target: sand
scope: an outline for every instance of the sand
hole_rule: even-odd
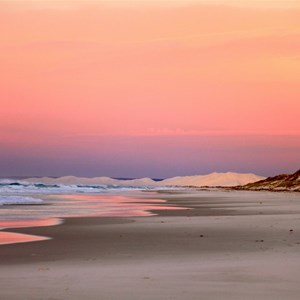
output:
[[[118,218],[69,218],[62,224],[57,226],[33,228],[22,228],[9,231],[53,237],[51,240],[37,242],[0,246],[0,300],[29,299],[96,299],[144,299],[229,299],[238,300],[299,299],[300,291],[300,194],[248,192],[228,192],[224,193],[194,192],[182,194],[178,192],[168,193],[160,193],[160,198],[167,199],[170,203],[195,208],[191,210],[167,211],[154,211],[159,215],[150,217]]]

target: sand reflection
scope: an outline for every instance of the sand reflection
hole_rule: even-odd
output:
[[[41,241],[50,239],[51,238],[38,236],[23,234],[7,232],[1,232],[0,230],[0,245],[10,244],[21,243],[37,241]]]
[[[184,207],[180,207],[173,205],[165,205],[166,201],[161,199],[148,199],[117,195],[57,195],[51,197],[51,199],[46,200],[48,205],[43,206],[39,205],[31,205],[30,209],[25,205],[20,205],[17,210],[14,206],[11,210],[7,207],[2,213],[3,218],[0,222],[0,229],[12,228],[50,226],[59,225],[63,218],[78,217],[147,217],[155,215],[154,210],[178,210],[189,209]],[[50,238],[0,231],[0,245],[7,244],[40,241],[45,240]],[[7,220],[3,217],[9,217]]]

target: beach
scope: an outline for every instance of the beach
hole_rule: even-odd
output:
[[[224,191],[161,191],[157,193],[144,193],[145,200],[152,198],[166,200],[167,205],[182,207],[188,209],[174,210],[154,210],[152,216],[114,217],[75,217],[65,218],[63,222],[55,226],[7,229],[5,231],[48,237],[52,239],[27,243],[0,245],[0,298],[5,300],[32,299],[54,300],[77,299],[147,299],[234,299],[264,299],[299,299],[300,289],[300,205],[299,193],[287,193]]]
[[[300,0],[0,0],[0,102],[0,300],[300,300],[300,65]]]

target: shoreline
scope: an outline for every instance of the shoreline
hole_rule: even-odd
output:
[[[47,227],[19,228],[17,232],[50,236],[52,240],[20,244],[0,245],[0,294],[5,300],[38,299],[87,299],[91,300],[128,299],[179,299],[222,299],[297,300],[300,292],[300,272],[298,267],[300,262],[300,234],[298,230],[300,223],[299,197],[291,194],[261,194],[235,193],[222,192],[218,193],[164,193],[159,193],[158,197],[170,203],[194,208],[190,210],[167,211],[156,210],[157,215],[148,217],[99,218],[68,218],[60,225]],[[16,280],[21,284],[19,290],[14,288]],[[156,196],[145,194],[145,199]]]
[[[159,203],[167,208],[157,209],[146,209],[145,214],[149,213],[148,217],[152,217],[157,215],[162,216],[202,216],[235,215],[234,209],[229,212],[229,208],[223,209],[212,209],[208,206],[201,206],[201,210],[193,208],[193,202],[178,200],[171,196],[175,195],[179,196],[183,194],[185,197],[189,198],[189,195],[199,192],[230,192],[234,191],[241,192],[248,192],[248,190],[225,188],[216,187],[215,189],[207,189],[175,190],[161,190],[153,191],[143,190],[137,193],[126,193],[124,198],[137,199],[136,203],[139,203],[138,199],[142,200],[149,200],[149,203],[158,198],[165,202]],[[25,221],[25,223],[37,223],[35,224],[44,223],[43,225],[22,225],[18,224],[12,228],[12,226],[8,227],[3,226],[0,231],[0,234],[10,233],[20,236],[20,240],[13,243],[2,243],[1,245],[28,243],[47,240],[52,238],[40,234],[36,234],[35,229],[51,226],[56,226],[64,224],[69,219],[74,219],[79,218],[84,219],[89,218],[118,219],[129,218],[135,216],[126,216],[122,217],[114,216],[95,216],[80,215],[76,216],[57,217],[55,216],[48,218],[38,219],[31,222]],[[49,197],[58,200],[55,198],[63,198],[66,196],[71,199],[81,198],[81,195],[74,194],[66,195],[59,195],[49,195],[37,196],[47,201]],[[253,212],[241,211],[237,214],[241,215],[246,214],[246,215],[253,214]],[[94,197],[99,195],[96,194],[87,194],[88,198],[90,196]],[[107,197],[115,197],[114,192]],[[174,206],[175,210],[168,210]],[[165,195],[169,196],[169,197],[159,197]],[[262,192],[269,192],[271,191],[264,190]],[[255,190],[255,192],[261,192],[259,191]],[[170,201],[170,195],[172,199]],[[251,192],[254,190],[249,190]]]
[[[194,186],[186,186],[186,188],[190,188],[195,190],[198,191],[216,191],[220,190],[227,191],[240,191],[259,192],[267,192],[286,193],[299,193],[300,191],[299,189],[294,190],[288,189],[280,189],[260,188],[246,188],[242,186],[228,186],[230,187],[222,186],[204,186],[200,187]]]

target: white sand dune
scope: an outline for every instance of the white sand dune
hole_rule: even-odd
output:
[[[265,178],[254,174],[245,174],[228,172],[226,173],[213,173],[206,175],[187,176],[181,177],[177,177],[166,179],[161,182],[163,185],[178,186],[195,186],[199,187],[204,186],[234,186],[243,185],[255,182]]]
[[[90,178],[70,176],[66,176],[58,178],[42,177],[44,178],[31,178],[25,180],[28,182],[37,183],[52,184],[75,185],[105,185],[130,186],[138,186],[142,187],[149,186],[194,186],[198,187],[205,186],[232,186],[243,185],[255,182],[265,178],[254,174],[244,174],[228,172],[226,173],[213,173],[206,175],[185,176],[181,177],[175,177],[163,180],[158,182],[153,180],[150,178],[144,178],[128,180],[123,180],[115,179],[108,177],[100,177]]]
[[[123,180],[115,179],[108,177],[97,177],[91,178],[71,176],[63,176],[65,177],[53,178],[48,177],[38,178],[30,178],[25,180],[28,182],[35,183],[40,182],[38,183],[51,184],[76,185],[108,185],[129,186],[155,186],[157,183],[150,178],[144,178],[128,180]]]

